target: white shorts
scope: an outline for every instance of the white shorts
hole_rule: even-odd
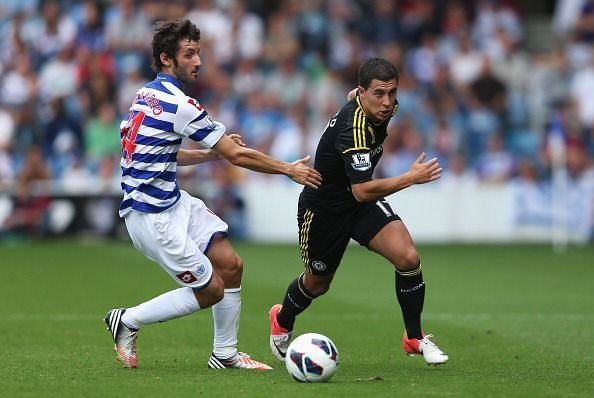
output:
[[[157,262],[179,285],[199,289],[208,285],[212,277],[212,264],[205,254],[216,234],[227,234],[228,225],[217,216],[199,199],[193,197],[181,190],[181,198],[174,206],[160,213],[147,213],[131,210],[125,217],[125,223],[134,246],[150,259]]]

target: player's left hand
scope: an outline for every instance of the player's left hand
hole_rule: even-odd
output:
[[[231,133],[227,135],[230,139],[238,145],[244,147],[247,145],[243,142],[241,135],[236,133]],[[216,151],[213,150],[209,150],[209,154],[211,158],[211,160],[220,160],[224,158],[223,156]]]
[[[316,189],[321,185],[322,179],[321,174],[316,170],[305,165],[312,157],[309,155],[303,158],[290,163],[293,166],[291,171],[288,175],[292,180],[300,184]]]
[[[235,133],[232,133],[228,134],[229,139],[230,138],[237,144],[244,147],[247,145],[242,141],[242,136],[239,134]]]

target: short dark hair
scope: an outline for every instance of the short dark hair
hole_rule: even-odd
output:
[[[398,83],[399,75],[397,68],[390,62],[382,58],[373,57],[368,59],[361,64],[358,71],[358,84],[367,90],[372,80],[375,79],[382,81],[389,81],[395,78]]]
[[[172,21],[163,21],[157,22],[152,42],[153,63],[152,66],[156,73],[162,71],[163,65],[160,59],[160,53],[166,53],[172,60],[176,56],[179,50],[179,42],[183,39],[188,39],[192,41],[200,41],[200,30],[189,19],[181,19]]]

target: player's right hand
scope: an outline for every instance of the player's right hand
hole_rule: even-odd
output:
[[[426,155],[423,151],[418,158],[414,161],[409,170],[409,172],[415,184],[422,184],[430,182],[436,180],[440,178],[442,169],[439,164],[437,158],[433,158],[423,163]]]

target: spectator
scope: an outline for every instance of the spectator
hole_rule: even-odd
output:
[[[481,106],[483,106],[499,114],[503,114],[505,107],[505,99],[506,87],[500,79],[494,75],[492,68],[492,63],[490,59],[484,56],[480,74],[470,85],[471,94]]]
[[[23,167],[19,174],[13,198],[11,216],[6,219],[0,230],[5,234],[14,234],[35,237],[40,237],[46,233],[46,220],[49,202],[48,196],[42,191],[48,187],[42,184],[49,182],[51,176],[48,168],[44,161],[40,148],[31,145],[28,150]]]
[[[118,88],[116,92],[117,100],[117,107],[116,111],[118,115],[124,115],[129,112],[130,102],[130,98],[133,98],[138,89],[146,84],[147,80],[143,77],[140,63],[135,59],[127,59],[128,62],[123,65],[122,70],[122,77],[118,84]]]
[[[576,72],[573,76],[570,88],[570,93],[571,99],[576,103],[578,114],[577,113],[578,119],[584,128],[594,128],[594,101],[592,101],[592,95],[594,88],[594,62],[590,62],[588,66]]]
[[[134,0],[117,0],[108,10],[105,22],[105,31],[107,46],[114,56],[119,70],[129,57],[141,63],[145,62],[151,64],[148,60],[147,50],[150,46],[151,28],[150,21],[140,8],[135,4]]]
[[[80,120],[72,116],[65,107],[64,99],[60,97],[52,99],[49,105],[49,112],[48,118],[44,126],[43,149],[44,156],[52,170],[52,174],[56,176],[60,176],[62,172],[72,161],[83,156],[85,148],[85,144],[82,125]]]
[[[74,57],[74,46],[67,46],[60,49],[57,54],[42,66],[39,75],[38,86],[39,84],[39,96],[44,104],[56,98],[62,98],[66,103],[70,103],[70,100],[75,93],[78,87],[77,68]]]
[[[230,66],[234,56],[233,41],[233,24],[231,19],[222,9],[215,7],[214,0],[194,0],[194,6],[188,13],[186,17],[201,29],[201,46],[210,48],[214,57],[214,62],[220,66]]]
[[[501,135],[496,133],[490,136],[487,148],[487,150],[479,156],[476,165],[477,172],[481,181],[488,183],[502,183],[509,180],[515,172],[515,162],[513,157],[510,152],[505,150],[504,141]]]
[[[0,130],[0,192],[5,191],[7,187],[9,187],[14,177],[13,159],[9,150],[11,141],[14,135],[15,125],[12,115],[4,109],[0,107],[0,126],[3,126]]]
[[[461,32],[459,37],[458,48],[451,56],[450,61],[450,75],[452,83],[458,88],[463,89],[479,77],[483,62],[483,55],[473,47],[471,39],[469,35],[463,32]]]
[[[118,133],[120,120],[119,119],[114,104],[110,102],[103,102],[99,107],[97,114],[93,116],[89,119],[85,128],[85,149],[86,159],[90,164],[91,168],[97,170],[103,158],[112,156],[119,153],[121,149],[120,138]]]
[[[46,0],[42,2],[41,16],[27,23],[23,28],[22,34],[28,46],[34,50],[39,56],[39,61],[42,64],[51,59],[65,48],[71,47],[76,37],[76,25],[67,15],[63,13],[59,1],[55,0]]]
[[[479,183],[479,179],[474,170],[468,166],[466,157],[461,152],[456,152],[450,158],[447,166],[442,173],[442,176],[438,182],[445,190],[456,192],[465,191],[467,192],[477,188]]]
[[[235,63],[240,62],[244,59],[254,60],[260,57],[262,51],[264,36],[264,23],[261,17],[247,9],[245,0],[232,0],[229,10],[229,16],[232,22],[232,38],[231,42],[235,47],[233,52],[236,56]]]
[[[102,4],[93,0],[85,0],[83,3],[83,19],[81,24],[77,27],[76,42],[77,47],[83,47],[88,49],[92,52],[106,52],[107,46],[104,28],[104,10]]]
[[[33,100],[37,93],[37,80],[32,68],[29,55],[25,52],[18,52],[13,55],[12,66],[5,73],[0,85],[0,102],[17,112],[19,108]]]

